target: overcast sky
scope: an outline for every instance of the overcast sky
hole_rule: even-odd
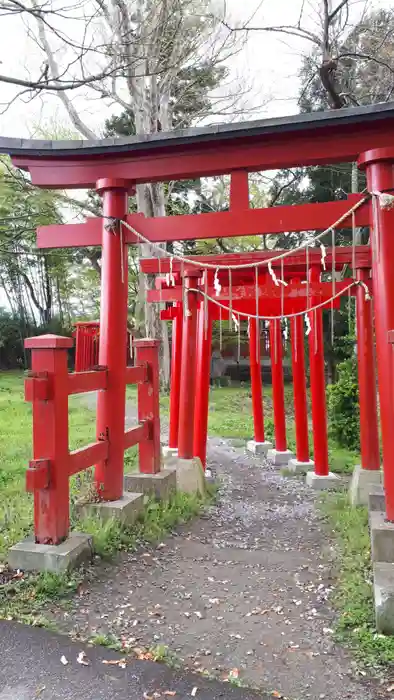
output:
[[[272,34],[254,32],[250,34],[246,46],[237,58],[231,60],[231,70],[235,80],[248,81],[252,87],[248,101],[256,108],[253,115],[246,115],[250,118],[290,114],[297,111],[298,73],[302,53],[308,52],[312,46],[308,42]],[[27,36],[26,27],[21,18],[8,18],[1,19],[0,72],[26,78],[29,72],[36,77],[42,63],[42,57]],[[48,124],[52,121],[68,127],[68,118],[60,102],[55,96],[37,99],[27,104],[18,101],[6,112],[0,116],[0,134],[10,136],[27,136],[32,134],[36,123]],[[226,0],[228,15],[235,22],[244,22],[259,8],[252,22],[255,26],[271,24],[291,24],[298,19],[302,0]],[[90,102],[80,96],[78,105],[90,127],[99,131],[109,112],[103,102]],[[304,0],[304,24],[312,28],[318,19],[316,10],[321,0]],[[14,87],[0,84],[1,103],[15,95]],[[392,0],[372,0],[369,5],[377,7],[392,7]],[[353,0],[353,20],[365,4],[365,0]]]

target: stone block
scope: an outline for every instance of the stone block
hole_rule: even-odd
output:
[[[72,533],[65,541],[58,545],[36,544],[34,538],[30,537],[16,544],[9,550],[8,557],[8,564],[13,569],[19,569],[23,571],[50,571],[58,573],[66,571],[75,568],[84,562],[91,560],[92,554],[92,536],[80,533]]]
[[[171,465],[176,471],[176,486],[178,491],[195,494],[197,492],[204,496],[206,491],[205,476],[201,461],[197,456],[190,459],[185,459],[177,457],[172,460]]]
[[[368,505],[369,495],[370,492],[373,487],[378,486],[382,483],[382,475],[381,471],[375,470],[376,471],[362,469],[361,465],[355,465],[349,489],[349,495],[350,501],[352,506],[364,505]]]
[[[376,562],[373,566],[373,584],[376,627],[379,633],[387,635],[394,635],[394,563],[380,562]]]
[[[383,562],[394,563],[394,523],[386,521],[386,516],[385,512],[379,511],[372,511],[369,515],[371,542],[371,553],[373,562]]]
[[[124,487],[126,492],[140,493],[154,497],[159,500],[164,500],[169,498],[170,494],[176,491],[176,473],[175,469],[165,469],[156,474],[133,473],[124,475]]]
[[[308,472],[306,476],[306,484],[310,487],[315,490],[326,490],[338,488],[341,484],[341,478],[335,474],[330,472],[328,475],[323,476],[315,474],[315,472]]]
[[[383,485],[379,486],[371,487],[369,494],[368,505],[369,511],[378,511],[385,512],[386,508],[385,499],[385,493]]]
[[[309,471],[314,470],[315,464],[311,459],[307,462],[298,461],[295,457],[294,459],[290,459],[287,466],[288,470],[297,474],[305,474]]]
[[[272,443],[267,441],[263,442],[256,442],[255,440],[251,440],[247,442],[246,449],[249,452],[256,455],[266,455],[268,451],[272,449],[273,446]]]
[[[112,518],[120,522],[124,525],[132,525],[137,519],[144,507],[144,495],[141,493],[136,493],[124,492],[122,498],[114,501],[108,501],[94,502],[78,505],[77,509],[80,515],[84,516],[97,515],[104,521]]]
[[[279,451],[275,449],[269,449],[267,455],[267,459],[272,462],[276,466],[284,466],[288,464],[289,460],[295,457],[294,453],[289,450],[283,451]]]

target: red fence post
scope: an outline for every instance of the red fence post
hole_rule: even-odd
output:
[[[73,347],[73,339],[54,335],[45,335],[26,339],[24,346],[32,351],[32,370],[25,384],[25,398],[33,403],[33,459],[27,473],[27,488],[34,491],[34,524],[35,542],[42,544],[58,544],[67,538],[69,531],[69,478],[68,463],[69,457],[68,438],[68,348]]]
[[[141,424],[148,420],[149,426],[149,439],[139,442],[139,472],[147,474],[157,474],[160,470],[161,453],[160,442],[160,412],[159,395],[160,391],[159,368],[159,349],[160,341],[155,339],[139,339],[134,341],[134,345],[136,352],[136,364],[139,365],[147,364],[148,380],[138,384],[138,419]]]
[[[275,438],[275,449],[268,451],[268,458],[278,465],[287,464],[288,460],[295,456],[291,452],[287,450],[285,409],[284,390],[283,363],[283,354],[281,324],[279,320],[275,319],[270,321],[269,331],[270,343],[271,365],[273,397],[274,426]]]
[[[128,275],[127,248],[118,219],[125,219],[128,209],[128,191],[130,187],[127,182],[114,180],[100,180],[97,184],[97,189],[102,195],[103,209],[101,297],[99,351],[99,364],[106,367],[108,372],[108,383],[106,391],[99,392],[97,404],[97,439],[108,439],[109,445],[108,459],[96,465],[95,474],[96,487],[99,497],[104,500],[116,500],[122,497],[123,491],[126,374],[127,314]]]
[[[195,398],[194,429],[194,439],[193,456],[199,457],[205,470],[206,464],[209,402],[210,371],[212,339],[212,320],[209,311],[207,311],[208,318],[205,318],[205,307],[201,302],[198,311],[197,334],[196,378],[196,386],[198,387]]]
[[[256,318],[250,318],[249,329],[250,333],[249,342],[250,364],[251,387],[252,399],[253,420],[254,424],[254,439],[256,443],[263,443],[265,440],[263,402],[263,395],[261,369],[260,325]]]
[[[179,415],[180,387],[182,359],[182,338],[183,320],[182,305],[176,302],[177,315],[172,322],[172,344],[171,367],[170,405],[169,439],[168,448],[175,450],[178,448]]]
[[[372,273],[375,321],[378,380],[379,389],[384,481],[387,519],[394,523],[394,470],[393,465],[394,443],[394,404],[393,399],[394,371],[391,347],[388,342],[388,334],[394,327],[394,276],[393,271],[394,249],[394,209],[382,208],[378,200],[373,199],[371,205],[371,223],[370,232],[372,255]],[[393,149],[376,149],[365,153],[359,158],[359,165],[366,169],[368,188],[369,192],[384,192],[393,188],[393,173],[394,153]]]
[[[194,435],[194,421],[196,378],[196,344],[197,310],[198,305],[197,292],[187,292],[187,308],[185,312],[183,323],[181,372],[180,389],[179,412],[178,455],[181,459],[193,459]],[[198,271],[193,270],[185,272],[185,289],[196,288],[197,280],[202,274]]]
[[[310,462],[309,449],[308,422],[306,383],[305,361],[304,351],[304,325],[303,316],[292,316],[290,320],[291,328],[292,373],[293,377],[293,387],[295,418],[296,444],[296,461],[300,464],[299,469],[301,469],[301,465],[309,464],[313,466]]]

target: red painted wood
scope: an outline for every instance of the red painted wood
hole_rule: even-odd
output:
[[[313,131],[307,128],[292,132],[278,131],[269,135],[245,137],[241,140],[229,138],[224,141],[195,143],[188,145],[169,145],[155,152],[141,150],[124,155],[92,156],[81,154],[80,159],[66,158],[16,156],[12,158],[13,165],[29,171],[34,185],[52,189],[85,188],[94,187],[98,178],[120,178],[129,180],[130,184],[195,178],[220,175],[241,169],[251,172],[311,165],[322,165],[355,161],[367,145],[371,148],[394,147],[394,121],[388,118],[363,124],[351,125],[333,125]]]
[[[311,406],[313,433],[314,451],[315,473],[320,476],[326,476],[329,474],[326,400],[324,352],[323,327],[322,311],[320,309],[309,313],[311,331],[308,337],[309,343]],[[320,271],[313,267],[310,271],[310,280],[311,284],[316,283],[320,277]],[[311,297],[311,306],[315,305],[315,298],[313,294]]]
[[[205,319],[204,304],[200,304],[198,311],[197,333],[196,370],[196,385],[197,389],[195,397],[193,449],[193,456],[199,457],[204,468],[206,467],[206,458],[208,427],[209,395],[210,383],[210,371],[212,348],[212,321],[208,313],[208,319]]]
[[[49,488],[51,473],[51,464],[49,460],[45,459],[39,459],[29,461],[29,466],[26,472],[26,491],[34,493],[35,489],[45,489]]]
[[[261,355],[260,332],[260,326],[256,319],[250,319],[249,324],[250,333],[249,340],[250,364],[251,387],[252,399],[252,405],[254,428],[254,440],[257,442],[265,442],[264,422],[263,399],[263,392],[261,370]]]
[[[273,402],[275,441],[275,449],[278,451],[287,451],[286,429],[283,368],[283,355],[281,325],[279,320],[270,321],[269,335],[270,339],[271,369],[272,375]]]
[[[248,172],[244,170],[231,172],[230,187],[230,208],[231,212],[238,211],[244,212],[249,209],[249,193]]]
[[[180,240],[206,239],[237,236],[276,234],[290,231],[323,230],[331,225],[363,196],[358,194],[348,196],[347,200],[319,203],[251,209],[241,208],[241,202],[232,211],[192,215],[146,218],[140,214],[129,214],[126,218],[127,222],[152,242],[162,242]],[[101,246],[101,237],[102,219],[87,219],[86,223],[50,225],[39,227],[37,233],[37,247],[42,248]],[[369,202],[356,211],[356,226],[367,226],[369,222]],[[133,244],[138,242],[137,236],[125,228],[124,232],[126,243]],[[350,216],[346,225],[351,226]],[[166,271],[163,265],[162,272]]]
[[[307,409],[306,379],[304,349],[304,320],[302,316],[290,318],[293,386],[295,418],[296,444],[296,457],[299,462],[309,462],[308,414]]]
[[[179,407],[178,455],[181,459],[189,459],[193,457],[194,437],[194,419],[196,384],[196,345],[197,313],[198,305],[197,294],[193,292],[188,292],[188,311],[184,314],[182,340],[182,354],[180,388]],[[185,283],[186,289],[194,288],[196,284],[199,273],[195,272],[192,276],[185,277]]]
[[[105,369],[101,370],[97,370],[85,372],[81,372],[69,374],[68,383],[68,387],[69,395],[89,392],[92,391],[107,389],[107,373]]]
[[[68,475],[71,476],[84,470],[92,466],[97,462],[106,459],[108,454],[108,443],[105,441],[98,441],[71,452],[69,456],[69,464]]]
[[[360,423],[361,465],[364,470],[380,470],[380,453],[377,411],[377,391],[375,367],[373,328],[373,302],[366,300],[364,290],[360,285],[357,289],[356,316],[359,393]],[[369,277],[369,271],[360,269],[357,273],[357,279],[367,282]]]
[[[181,303],[176,303],[172,309],[174,312],[172,324],[172,341],[171,364],[170,406],[169,437],[169,447],[175,449],[178,447],[179,418],[179,409],[180,389],[182,358],[182,344],[183,318],[183,309]]]
[[[376,221],[371,221],[372,273],[374,294],[377,361],[380,406],[383,464],[387,519],[394,522],[394,472],[392,465],[394,450],[394,404],[393,399],[394,371],[392,349],[388,342],[388,333],[394,326],[394,276],[393,271],[394,249],[394,210],[384,210],[377,203],[376,210]],[[386,160],[390,155],[385,149],[380,154],[376,152],[366,152],[359,161],[366,169],[368,187],[370,191],[380,191],[393,188],[393,174],[394,152],[391,153],[391,160]]]
[[[58,544],[68,537],[69,528],[68,433],[68,383],[67,350],[72,344],[72,339],[58,336],[42,336],[25,340],[25,347],[32,349],[32,373],[47,374],[52,389],[47,400],[33,399],[33,460],[50,460],[50,480],[48,488],[42,488],[34,490],[34,528],[35,542],[43,544]]]
[[[142,366],[134,366],[126,368],[126,384],[138,384],[147,381],[148,375],[148,371],[147,366],[140,365]]]
[[[117,500],[123,495],[125,402],[126,380],[126,368],[128,268],[127,261],[127,246],[122,243],[118,227],[112,230],[104,224],[102,234],[102,257],[100,327],[99,348],[99,365],[107,367],[108,382],[106,391],[99,392],[97,403],[97,440],[108,440],[109,446],[107,459],[97,463],[95,471],[96,488],[99,497],[105,500]],[[104,216],[121,218],[125,216],[128,207],[127,189],[104,189],[102,193]]]
[[[145,422],[126,431],[124,435],[124,448],[125,450],[138,444],[140,448],[145,443],[149,440],[149,435],[151,427],[151,421],[146,420]],[[144,472],[147,473],[158,473],[153,471],[154,472]],[[140,471],[144,471],[141,468]]]
[[[134,343],[137,364],[148,366],[148,376],[147,381],[138,384],[138,419],[140,424],[147,422],[149,426],[149,439],[142,439],[139,443],[139,472],[153,474],[160,472],[161,451],[160,442],[160,417],[159,394],[160,390],[159,375],[159,349],[160,341],[152,339],[137,339]]]

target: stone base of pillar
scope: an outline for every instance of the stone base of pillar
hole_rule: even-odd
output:
[[[158,500],[164,500],[169,498],[172,493],[176,491],[176,474],[174,469],[165,469],[156,474],[146,474],[138,472],[124,475],[124,485],[125,491],[136,493],[142,493],[145,495],[152,496]]]
[[[190,459],[175,457],[171,461],[171,468],[176,471],[176,485],[177,491],[194,494],[197,493],[204,495],[206,491],[206,485],[204,472],[201,461],[197,456]]]
[[[315,464],[312,460],[305,462],[300,461],[295,458],[294,459],[290,459],[287,466],[288,470],[296,474],[305,474],[309,471],[314,470]]]
[[[256,442],[255,440],[251,440],[247,442],[246,447],[247,452],[257,455],[267,455],[268,450],[272,450],[273,444],[268,441],[260,442]]]
[[[92,536],[80,533],[72,533],[65,541],[58,545],[36,544],[32,536],[12,546],[8,553],[8,563],[11,569],[19,569],[23,571],[49,571],[59,573],[75,568],[84,562],[90,561],[92,557],[93,546],[92,545]]]
[[[371,487],[369,492],[368,507],[369,511],[380,511],[385,512],[386,508],[385,499],[385,493],[383,485],[377,486]]]
[[[267,454],[268,460],[272,462],[276,466],[286,466],[289,460],[294,458],[294,453],[289,450],[283,451],[279,451],[275,449],[270,449]]]
[[[79,505],[77,505],[77,510],[80,515],[85,516],[97,515],[104,521],[114,518],[113,519],[125,525],[132,525],[136,520],[144,508],[144,495],[141,493],[136,493],[124,492],[122,498],[112,501],[93,502]]]
[[[341,483],[341,479],[335,474],[330,472],[329,474],[324,476],[318,475],[314,472],[308,472],[306,476],[306,485],[310,486],[313,490],[326,490],[338,488]]]
[[[378,632],[387,635],[394,635],[394,563],[380,562],[376,562],[373,567],[373,584],[376,627]]]
[[[371,542],[371,554],[373,562],[381,562],[394,563],[394,523],[387,521],[385,512],[379,511],[372,511],[369,515]]]
[[[362,505],[368,505],[369,493],[373,487],[381,485],[382,481],[382,472],[378,470],[367,470],[362,468],[361,465],[356,465],[354,468],[353,474],[349,489],[349,494],[351,505],[355,506]]]

